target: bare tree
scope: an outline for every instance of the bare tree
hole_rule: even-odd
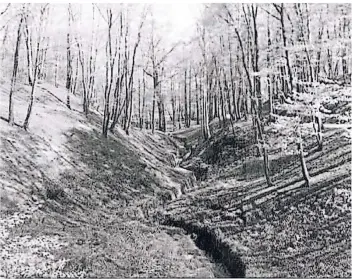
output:
[[[141,38],[141,33],[144,23],[146,15],[147,14],[145,10],[142,13],[141,19],[138,31],[137,38],[137,39],[134,45],[132,57],[132,64],[130,72],[130,76],[128,82],[128,94],[126,94],[126,107],[125,114],[124,129],[127,135],[128,133],[129,135],[130,122],[131,124],[132,107],[133,95],[132,97],[133,87],[133,78],[135,66],[136,54]]]
[[[155,39],[154,29],[152,26],[152,31],[150,43],[150,50],[149,61],[151,65],[151,69],[149,71],[149,63],[144,71],[144,72],[153,79],[153,94],[152,113],[152,117],[151,121],[152,131],[154,134],[155,124],[155,102],[157,101],[158,105],[159,115],[159,129],[166,132],[166,126],[164,125],[165,121],[162,120],[165,116],[163,100],[161,94],[160,89],[160,85],[162,81],[161,77],[163,68],[162,66],[165,61],[170,54],[174,51],[178,44],[173,45],[169,50],[169,51],[161,53],[158,47],[161,42],[161,38]]]
[[[14,115],[13,106],[14,108],[13,101],[13,94],[15,90],[17,77],[18,68],[19,60],[19,54],[21,41],[22,31],[22,27],[24,20],[24,12],[25,6],[23,6],[23,10],[20,16],[20,19],[17,31],[17,36],[15,49],[14,58],[14,64],[12,74],[10,91],[9,96],[9,111],[8,120],[10,125],[13,125],[14,121]],[[8,4],[5,11],[1,14],[5,13],[8,8],[10,4]]]
[[[71,83],[72,81],[72,60],[73,60],[71,52],[71,40],[70,36],[71,30],[71,22],[72,18],[70,15],[72,14],[71,5],[69,2],[68,7],[68,29],[66,37],[67,48],[66,49],[66,60],[67,64],[66,75],[66,83],[67,97],[66,104],[69,109],[71,109],[70,102],[70,93],[72,85]]]
[[[36,43],[36,48],[34,51],[35,58],[33,66],[33,72],[31,88],[30,102],[27,110],[27,114],[22,127],[26,130],[28,129],[30,117],[31,116],[34,100],[34,96],[37,79],[38,70],[42,61],[39,60],[40,54],[43,50],[41,45],[43,38],[43,33],[46,26],[46,22],[48,10],[48,4],[46,4],[41,6],[40,11],[40,17],[38,29],[38,33]],[[27,32],[27,36],[31,36],[26,38],[26,41],[32,41],[32,35],[33,34],[29,35],[28,30],[28,12],[25,18],[25,24]],[[33,50],[27,48],[27,57],[33,57]]]
[[[202,133],[205,140],[209,139],[211,135],[210,133],[209,124],[209,111],[208,92],[209,80],[210,80],[208,72],[208,68],[207,49],[207,44],[205,34],[205,28],[200,28],[200,40],[199,44],[200,48],[201,48],[203,61],[202,60],[203,69],[204,77],[203,75],[202,88],[203,89],[202,96],[202,118],[201,123],[202,129]]]
[[[107,137],[110,118],[110,96],[113,84],[114,76],[114,67],[117,54],[117,45],[113,54],[112,27],[114,22],[113,13],[111,8],[106,8],[106,18],[103,18],[106,20],[108,28],[107,40],[105,48],[106,54],[106,62],[105,67],[106,73],[105,77],[104,100],[104,109],[103,124],[102,133],[105,138]]]

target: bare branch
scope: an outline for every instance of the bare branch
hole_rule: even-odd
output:
[[[108,23],[107,17],[106,19],[104,15],[97,4],[93,4],[98,10],[100,14],[104,20],[104,21]]]
[[[283,9],[282,6],[280,6],[277,4],[274,3],[272,4],[278,13],[281,14]]]
[[[8,3],[4,11],[1,12],[0,15],[1,16],[6,13],[8,9],[11,5],[11,3]]]
[[[156,65],[156,67],[160,66],[160,64],[164,62],[169,54],[173,52],[174,50],[180,43],[176,43],[161,59]]]
[[[225,10],[226,8],[227,14],[230,18],[233,23],[234,21],[234,20],[230,11],[228,8],[228,7],[225,3],[224,6]]]
[[[271,16],[277,20],[281,21],[280,20],[280,18],[275,15],[274,15],[262,7],[261,8],[261,9]]]
[[[144,68],[143,70],[148,76],[153,77],[153,75],[145,70]]]

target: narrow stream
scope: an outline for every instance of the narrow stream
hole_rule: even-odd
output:
[[[164,225],[176,227],[184,229],[187,233],[193,235],[192,239],[197,247],[202,250],[205,251],[206,255],[210,262],[214,264],[213,272],[215,277],[220,278],[231,277],[240,278],[244,278],[245,276],[246,269],[245,265],[237,253],[233,250],[229,244],[224,242],[211,230],[206,227],[200,227],[194,224],[182,221],[178,221],[170,219],[165,222]]]
[[[199,226],[190,222],[187,222],[183,220],[176,220],[172,217],[168,217],[168,219],[162,224],[173,227],[181,228],[187,232],[185,233],[192,235],[192,239],[197,247],[203,251],[204,251],[206,255],[210,262],[214,264],[213,273],[215,277],[220,278],[227,278],[231,277],[240,278],[244,278],[246,271],[246,267],[238,254],[232,249],[230,245],[226,242],[213,231],[205,226]]]

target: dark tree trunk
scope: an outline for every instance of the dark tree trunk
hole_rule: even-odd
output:
[[[24,121],[23,127],[26,131],[28,129],[30,117],[31,116],[34,100],[34,95],[37,78],[39,66],[40,51],[42,51],[40,47],[40,45],[42,38],[42,33],[40,29],[37,39],[36,50],[35,54],[34,71],[31,90],[30,101],[27,111],[27,113],[26,117]],[[48,5],[47,3],[45,6],[41,8],[40,13],[40,24],[43,24],[46,8]],[[32,49],[27,49],[27,57],[33,54],[33,53]],[[31,36],[26,38],[27,40],[25,41],[32,41]],[[28,25],[27,27],[28,22],[26,22],[26,26],[28,31]]]
[[[301,165],[303,177],[306,183],[306,186],[309,187],[310,187],[310,178],[306,164],[304,156],[303,146],[302,141],[302,139],[299,135],[299,142],[297,144],[298,150],[299,152]]]
[[[192,90],[191,82],[192,78],[191,72],[191,68],[190,67],[189,74],[189,84],[188,88],[189,94],[188,100],[189,104],[188,113],[189,117],[188,115],[188,127],[190,127],[192,118],[192,111],[191,107],[192,101],[192,97],[191,99],[192,94],[191,90]]]
[[[27,52],[27,62],[28,78],[28,82],[31,87],[33,84],[33,76],[32,78],[33,72],[33,64],[32,66],[33,58],[32,43],[32,39],[29,33],[28,25],[27,20],[28,15],[26,15],[25,22],[26,20],[25,29],[25,40]]]
[[[140,126],[141,130],[143,128],[144,118],[145,105],[146,93],[146,86],[145,79],[145,75],[143,72],[143,99],[142,110],[142,114],[140,122]]]
[[[157,82],[157,78],[155,75],[153,78],[153,85],[154,89],[153,96],[152,106],[151,125],[152,133],[154,133],[155,127],[155,104],[156,98]]]
[[[197,76],[195,76],[195,80],[196,92],[196,97],[195,95],[196,99],[196,123],[198,126],[200,122],[199,121],[199,102],[198,87]],[[201,87],[200,89],[200,96],[201,94]],[[200,84],[199,87],[201,86]]]
[[[189,127],[188,124],[189,123],[188,118],[188,110],[187,93],[187,70],[185,70],[184,79],[184,103],[185,119],[185,127]]]
[[[70,39],[70,35],[71,34],[67,33],[67,66],[66,79],[66,83],[67,99],[66,104],[69,109],[71,109],[70,100],[71,83],[72,77],[72,62],[70,46],[71,42]],[[70,25],[70,20],[69,22],[69,27]]]

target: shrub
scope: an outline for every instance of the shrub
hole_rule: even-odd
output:
[[[64,197],[65,196],[65,192],[63,188],[58,185],[54,184],[49,184],[47,188],[46,186],[46,190],[45,195],[46,199],[55,200],[59,200],[59,199]]]

